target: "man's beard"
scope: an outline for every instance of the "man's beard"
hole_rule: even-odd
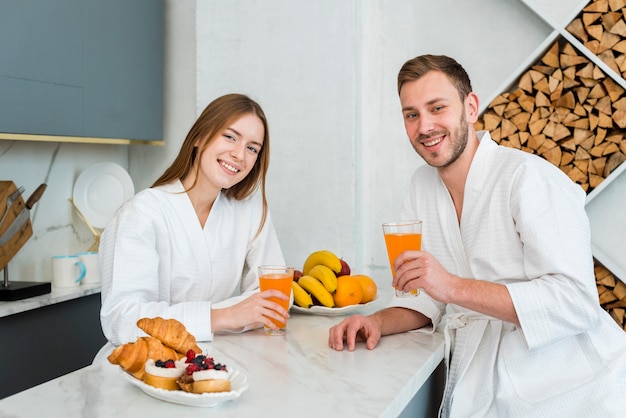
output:
[[[450,138],[452,146],[452,153],[448,160],[443,163],[444,164],[436,165],[432,164],[419,150],[416,144],[425,139],[447,133],[448,132],[436,132],[429,135],[421,135],[416,138],[413,146],[416,151],[424,160],[429,165],[442,168],[448,167],[458,160],[458,159],[462,154],[466,147],[468,140],[468,131],[469,131],[466,117],[463,111],[459,123],[458,128],[454,130],[453,134],[447,136]],[[435,153],[435,157],[437,157],[437,153]]]

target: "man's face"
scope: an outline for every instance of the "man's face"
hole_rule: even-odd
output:
[[[467,144],[468,136],[468,125],[465,105],[461,100],[458,92],[445,74],[439,71],[430,71],[417,80],[408,82],[403,85],[400,92],[400,99],[406,132],[413,147],[420,156],[431,166],[441,168],[450,166],[461,156]]]

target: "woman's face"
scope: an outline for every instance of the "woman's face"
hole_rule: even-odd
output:
[[[202,189],[209,189],[215,192],[232,187],[244,179],[254,166],[262,147],[265,133],[263,124],[259,117],[254,114],[245,114],[223,130],[217,137],[212,140],[203,153],[200,160],[200,167],[197,185]]]

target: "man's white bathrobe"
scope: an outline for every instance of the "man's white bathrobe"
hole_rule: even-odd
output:
[[[262,215],[262,199],[258,193],[242,201],[226,198],[222,193],[216,199],[203,229],[180,181],[171,184],[143,190],[120,208],[102,235],[99,250],[102,291],[101,321],[104,334],[110,343],[117,345],[133,341],[143,333],[135,324],[141,317],[157,317],[174,318],[182,322],[199,341],[212,340],[211,309],[232,305],[259,290],[257,267],[263,264],[284,265],[284,260],[269,212],[263,230],[257,235]],[[102,349],[99,356],[106,355],[113,348],[110,344]]]
[[[585,192],[560,170],[540,157],[497,145],[486,132],[479,132],[480,144],[468,174],[460,225],[450,195],[434,167],[422,166],[415,171],[402,211],[402,219],[423,219],[423,249],[433,254],[447,270],[456,275],[506,284],[513,301],[521,327],[453,305],[448,306],[446,331],[448,378],[440,415],[455,417],[626,417],[626,335],[599,305],[594,276],[588,220],[584,208]],[[444,317],[447,307],[422,292],[417,298],[394,298],[391,305],[407,307],[425,313],[436,327]]]

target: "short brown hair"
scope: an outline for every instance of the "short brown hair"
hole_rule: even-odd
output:
[[[434,55],[426,54],[414,58],[406,62],[399,71],[398,78],[398,95],[404,83],[417,80],[430,71],[439,71],[444,73],[456,88],[463,102],[468,94],[472,92],[471,82],[467,73],[463,67],[458,62],[451,58],[443,55]]]

